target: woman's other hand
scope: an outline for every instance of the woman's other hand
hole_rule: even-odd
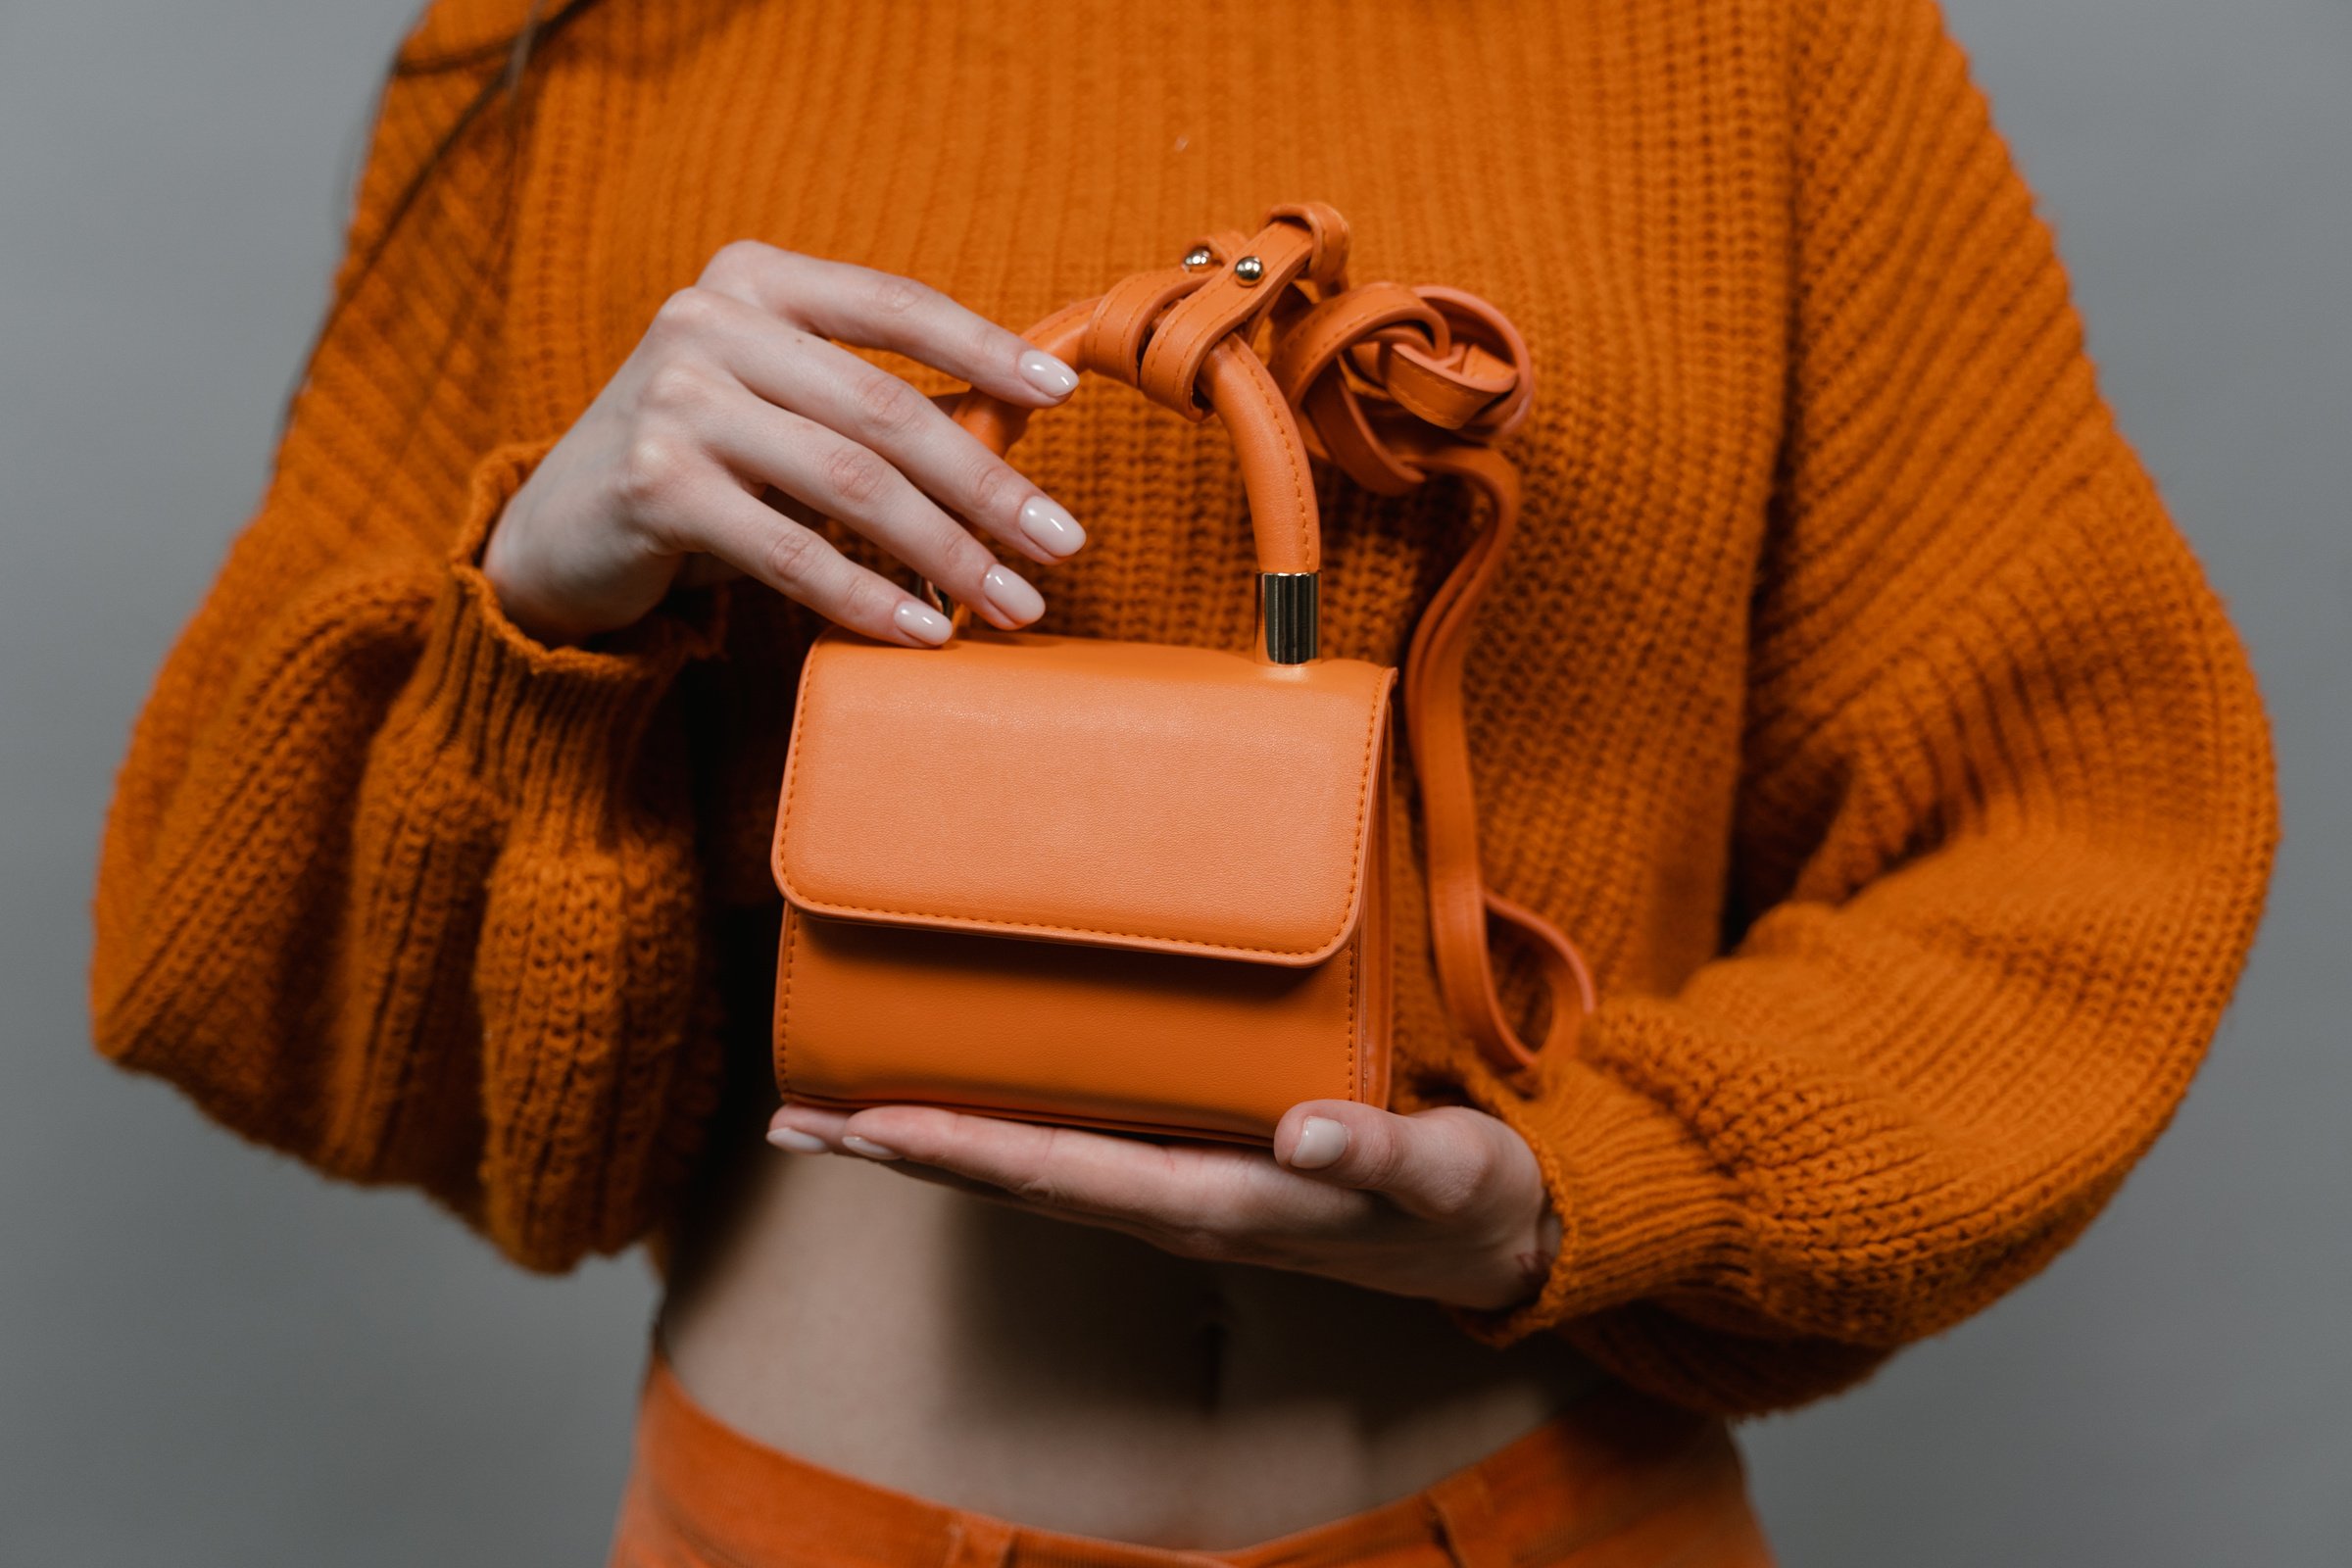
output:
[[[743,572],[847,627],[895,643],[930,647],[948,639],[949,621],[907,590],[846,559],[810,523],[836,517],[1002,628],[1028,623],[1043,612],[1042,598],[957,519],[1041,564],[1066,558],[1085,541],[1077,521],[906,381],[854,355],[843,344],[897,352],[1026,408],[1057,405],[1078,383],[1070,368],[924,284],[876,270],[741,240],[718,251],[696,283],[664,302],[633,353],[508,504],[486,547],[482,567],[505,612],[524,630],[548,642],[574,642],[635,622],[679,581]]]
[[[1271,1152],[1235,1146],[1156,1142],[914,1106],[882,1106],[848,1113],[787,1103],[771,1118],[769,1140],[788,1152],[839,1152],[890,1163],[893,1169],[1054,1217],[1125,1232],[1178,1255],[1270,1266],[1323,1275],[1376,1290],[1489,1310],[1532,1298],[1548,1272],[1560,1236],[1537,1162],[1526,1143],[1501,1120],[1468,1107],[1440,1107],[1405,1116],[1342,1101],[1312,1101],[1292,1107],[1278,1125]]]

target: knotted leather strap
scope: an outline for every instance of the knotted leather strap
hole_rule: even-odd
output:
[[[1489,922],[1497,920],[1519,931],[1540,956],[1550,1014],[1541,1050],[1572,1054],[1583,1016],[1595,1006],[1594,983],[1581,954],[1556,924],[1485,884],[1463,698],[1463,669],[1481,604],[1497,574],[1518,522],[1521,499],[1518,469],[1494,444],[1516,429],[1533,404],[1533,365],[1523,337],[1495,307],[1462,290],[1373,283],[1349,289],[1336,267],[1326,284],[1287,289],[1272,311],[1267,355],[1277,387],[1299,416],[1309,450],[1375,494],[1402,495],[1441,473],[1460,479],[1486,498],[1488,517],[1427,607],[1411,637],[1404,672],[1405,723],[1422,803],[1434,958],[1447,1011],[1495,1068],[1525,1087],[1538,1058],[1507,1017],[1494,980]]]
[[[1207,343],[1197,381],[1179,407],[1190,414],[1198,397],[1202,410],[1222,413],[1249,493],[1259,570],[1266,572],[1312,573],[1320,567],[1320,532],[1316,503],[1301,431],[1267,368],[1241,340],[1230,335]],[[1026,340],[1084,370],[1105,373],[1134,384],[1137,367],[1127,357],[1105,358],[1102,344],[1120,341],[1119,318],[1139,291],[1127,287],[1160,274],[1139,274],[1100,298],[1063,308],[1028,328]],[[966,391],[955,407],[954,417],[997,453],[1004,454],[1024,430],[1031,412],[974,388]]]
[[[1519,332],[1493,305],[1457,289],[1378,283],[1347,287],[1348,225],[1334,209],[1306,202],[1274,209],[1256,235],[1221,230],[1195,243],[1200,263],[1133,274],[1098,298],[1058,310],[1025,334],[1036,346],[1124,382],[1196,420],[1222,409],[1249,483],[1261,570],[1312,571],[1320,561],[1313,494],[1303,475],[1284,473],[1286,455],[1298,443],[1373,493],[1401,496],[1440,474],[1459,478],[1488,500],[1488,517],[1414,627],[1403,673],[1404,722],[1422,800],[1434,958],[1446,1010],[1500,1074],[1526,1089],[1538,1056],[1508,1020],[1494,977],[1489,923],[1515,927],[1539,954],[1550,1005],[1543,1051],[1573,1053],[1582,1017],[1595,1005],[1593,981],[1578,950],[1552,921],[1489,888],[1484,880],[1462,691],[1463,665],[1484,601],[1519,522],[1519,471],[1494,445],[1516,429],[1533,403],[1533,362]],[[956,417],[1002,453],[1021,434],[1028,413],[973,390],[958,403]],[[1253,257],[1252,276],[1236,265]]]

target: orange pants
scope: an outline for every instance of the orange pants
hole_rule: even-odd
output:
[[[1217,1552],[1171,1550],[1032,1529],[870,1485],[767,1448],[726,1427],[691,1401],[657,1353],[647,1374],[636,1436],[635,1462],[621,1507],[612,1568],[1170,1568],[1225,1564],[1271,1568],[1770,1568],[1770,1554],[1747,1501],[1740,1463],[1725,1426],[1617,1387],[1598,1392],[1549,1423],[1411,1497],[1257,1545]]]

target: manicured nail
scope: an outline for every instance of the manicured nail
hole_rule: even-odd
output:
[[[1292,1167],[1299,1169],[1321,1169],[1335,1163],[1346,1153],[1350,1136],[1345,1124],[1328,1118],[1310,1116],[1305,1121],[1288,1161]]]
[[[1003,616],[1016,624],[1025,624],[1038,618],[1044,612],[1044,601],[1036,589],[1002,564],[987,569],[982,578],[983,591],[990,605]]]
[[[894,1160],[901,1157],[897,1152],[875,1141],[857,1135],[844,1135],[841,1141],[844,1147],[864,1157],[880,1160]]]
[[[902,601],[893,612],[893,622],[905,633],[930,646],[940,646],[949,640],[953,630],[952,621],[928,607],[910,599]]]
[[[771,1128],[766,1135],[767,1141],[777,1149],[795,1153],[828,1153],[828,1146],[819,1138],[794,1128]]]
[[[1077,387],[1079,380],[1078,373],[1058,359],[1040,350],[1028,349],[1018,357],[1018,367],[1025,378],[1042,391],[1055,398],[1065,397]]]
[[[1019,520],[1023,531],[1039,548],[1055,557],[1067,557],[1082,547],[1086,539],[1085,531],[1064,508],[1041,495],[1032,497],[1020,510]]]

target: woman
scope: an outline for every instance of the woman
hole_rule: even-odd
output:
[[[349,1178],[416,1183],[533,1269],[653,1239],[668,1279],[616,1561],[1150,1561],[1177,1548],[1298,1562],[1760,1562],[1724,1419],[1835,1391],[2038,1270],[2089,1221],[2179,1102],[2252,938],[2276,834],[2264,721],[2237,641],[2097,396],[2057,260],[1928,0],[1590,7],[956,5],[579,0],[542,20],[496,0],[440,0],[408,42],[383,103],[336,296],[260,513],[161,675],[122,778],[101,865],[94,990],[101,1049],[178,1082],[223,1122]],[[997,625],[1239,646],[1249,541],[1223,439],[1070,373],[1006,331],[1295,195],[1329,200],[1357,222],[1354,275],[1461,286],[1500,304],[1534,345],[1540,394],[1516,440],[1529,510],[1468,675],[1490,877],[1585,939],[1602,995],[1577,1052],[1517,1096],[1450,1037],[1414,922],[1396,946],[1399,1085],[1391,1112],[1310,1102],[1248,1160],[922,1110],[776,1108],[766,1046],[777,903],[764,866],[796,661],[826,620],[914,646],[948,630],[905,586],[919,570]],[[1457,490],[1379,500],[1326,474],[1326,648],[1390,662],[1466,527]],[[926,402],[967,382],[1042,411],[1013,469],[990,459]]]

